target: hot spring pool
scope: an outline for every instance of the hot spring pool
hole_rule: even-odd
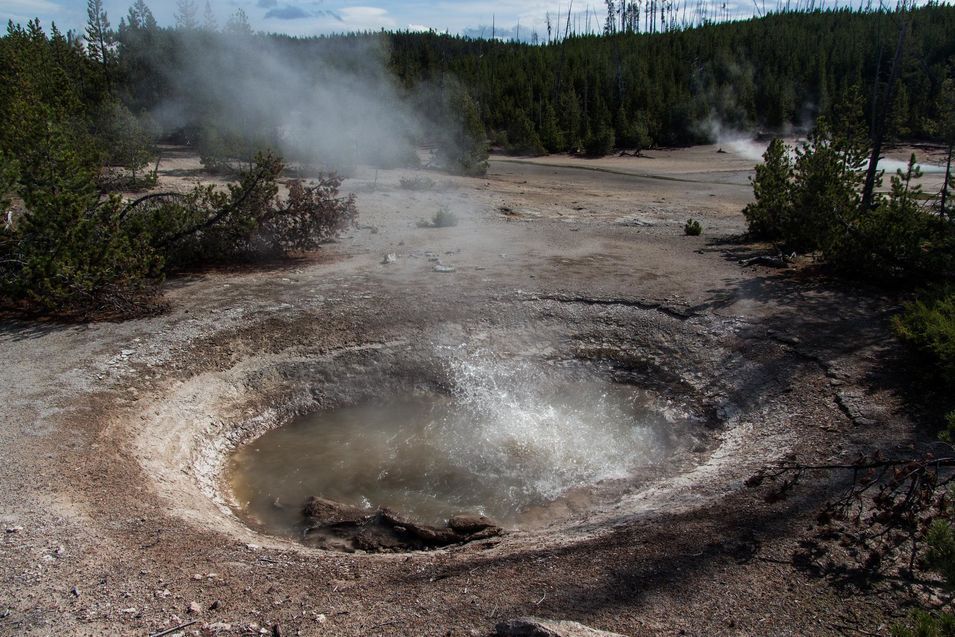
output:
[[[623,480],[663,459],[667,453],[666,432],[673,429],[673,415],[660,407],[660,399],[635,386],[610,382],[589,368],[573,364],[547,366],[520,360],[502,360],[491,357],[451,364],[449,391],[394,395],[303,416],[239,448],[230,460],[225,474],[240,516],[256,528],[279,535],[300,535],[303,529],[302,505],[310,495],[371,511],[385,506],[421,524],[441,525],[456,514],[482,514],[509,528],[546,517],[548,507],[571,494],[610,481]]]

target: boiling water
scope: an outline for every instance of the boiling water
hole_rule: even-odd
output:
[[[661,411],[653,408],[649,397],[635,387],[608,383],[582,371],[547,369],[526,362],[480,359],[451,364],[455,390],[449,395],[399,399],[318,412],[272,431],[236,452],[227,471],[234,495],[247,519],[271,532],[292,533],[302,529],[301,507],[307,497],[314,495],[372,510],[384,505],[422,523],[439,524],[457,513],[481,513],[505,525],[519,525],[525,513],[559,499],[570,490],[625,477],[659,459],[663,452],[659,434],[667,422]]]

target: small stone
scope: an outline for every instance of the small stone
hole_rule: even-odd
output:
[[[391,264],[397,262],[397,253],[389,253],[384,256],[382,263],[384,265]]]
[[[193,614],[200,614],[202,610],[201,606],[195,601],[191,601],[188,607],[188,613]]]
[[[222,602],[220,600],[216,600],[209,606],[209,610],[213,611],[218,609],[222,606]]]
[[[19,532],[23,531],[24,527],[22,526],[9,526],[11,527],[6,527],[5,532],[9,534],[19,533]]]
[[[221,622],[216,622],[208,625],[209,630],[215,632],[231,632],[232,628],[232,624]]]
[[[573,621],[540,619],[535,617],[523,617],[496,624],[496,634],[500,637],[624,637],[621,635],[594,629]]]
[[[434,266],[433,271],[439,273],[453,273],[457,270],[454,266],[444,265],[440,263]]]
[[[325,614],[319,614],[315,617],[315,621],[320,624],[323,624],[327,622],[327,618]]]

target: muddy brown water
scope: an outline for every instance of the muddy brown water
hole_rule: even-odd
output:
[[[582,491],[621,481],[667,457],[667,435],[681,414],[665,408],[660,399],[636,386],[614,383],[595,377],[556,378],[527,363],[471,362],[457,366],[455,389],[450,394],[398,397],[318,412],[298,418],[240,448],[231,458],[225,474],[240,515],[255,528],[274,534],[296,536],[303,530],[302,504],[312,494],[372,511],[385,506],[421,523],[441,525],[454,514],[478,512],[509,528],[536,525],[550,517],[548,511],[566,511],[567,506],[550,506],[570,498],[579,506]]]

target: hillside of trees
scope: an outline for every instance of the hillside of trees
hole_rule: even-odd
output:
[[[93,24],[86,37],[92,58],[100,67],[102,79],[130,112],[144,116],[175,100],[190,117],[186,138],[197,139],[208,104],[178,81],[216,32],[230,39],[248,39],[276,49],[302,66],[306,75],[317,76],[330,67],[347,73],[366,64],[370,55],[381,59],[422,114],[441,121],[434,95],[464,89],[476,105],[486,135],[500,146],[516,153],[565,152],[605,153],[614,148],[687,145],[712,141],[719,131],[806,132],[818,116],[830,114],[833,104],[854,89],[866,96],[866,117],[872,119],[874,98],[888,79],[899,28],[899,17],[895,12],[842,10],[780,13],[743,21],[715,23],[684,29],[671,20],[641,33],[639,14],[628,13],[631,3],[610,4],[604,35],[575,35],[571,30],[540,45],[425,33],[399,32],[297,38],[281,35],[253,34],[241,11],[219,29],[211,18],[200,20],[193,5],[183,4],[176,27],[159,27],[144,0],[137,0],[115,30]],[[939,140],[939,104],[943,81],[955,74],[955,6],[932,4],[911,11],[888,130],[889,139]]]
[[[840,11],[772,14],[764,18],[649,34],[617,29],[608,35],[569,37],[548,45],[538,46],[409,33],[389,35],[392,69],[408,85],[449,73],[460,79],[479,103],[484,124],[503,143],[519,151],[542,147],[551,152],[585,149],[606,151],[609,144],[631,149],[652,145],[683,145],[711,141],[717,129],[780,132],[795,128],[805,131],[853,87],[870,97],[888,78],[899,27],[895,13]],[[955,72],[955,6],[935,5],[912,10],[889,134],[900,139],[938,139],[938,99],[943,81]],[[867,117],[872,117],[870,98],[865,108]]]

